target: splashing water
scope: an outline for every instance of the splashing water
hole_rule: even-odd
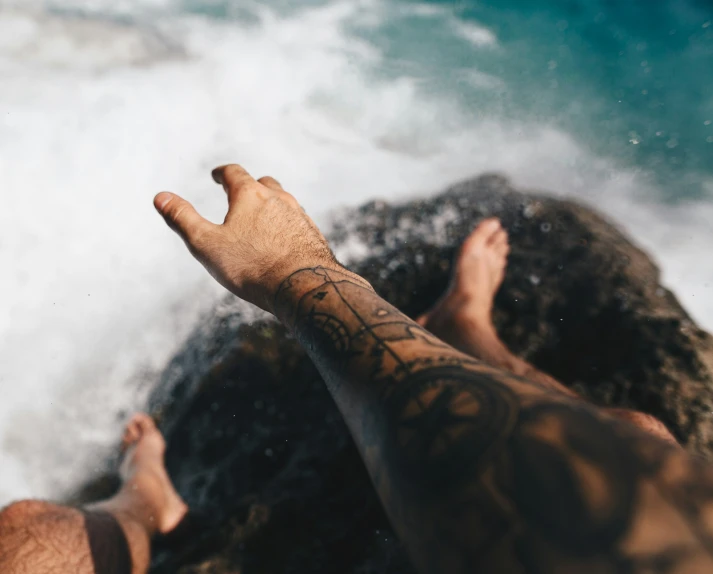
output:
[[[153,211],[151,197],[165,188],[181,194],[212,220],[220,220],[226,199],[207,177],[213,165],[238,160],[256,175],[274,174],[322,224],[329,208],[379,197],[392,201],[437,191],[453,181],[487,171],[503,171],[519,185],[579,196],[613,216],[661,261],[666,280],[701,324],[713,329],[713,266],[704,264],[713,238],[713,100],[702,97],[710,68],[712,32],[705,2],[669,2],[649,11],[646,29],[638,25],[633,8],[590,1],[566,13],[558,2],[409,3],[396,0],[309,3],[297,9],[283,3],[169,0],[0,1],[0,178],[3,208],[0,212],[0,283],[7,303],[0,308],[0,448],[3,460],[0,503],[22,496],[57,496],[95,469],[117,439],[122,417],[140,407],[153,381],[195,322],[222,294]]]

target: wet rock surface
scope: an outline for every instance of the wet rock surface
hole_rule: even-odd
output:
[[[713,448],[713,338],[695,325],[671,293],[660,285],[658,267],[617,228],[590,208],[541,194],[518,192],[499,176],[486,176],[457,185],[435,197],[393,206],[378,201],[337,215],[331,237],[337,252],[385,298],[413,317],[427,309],[445,289],[456,249],[481,218],[498,215],[509,232],[512,247],[507,275],[495,303],[495,322],[501,337],[514,351],[598,404],[634,408],[658,416],[689,450],[710,458]],[[230,295],[201,325],[168,367],[150,402],[168,441],[167,466],[179,492],[200,516],[183,538],[156,552],[152,573],[409,573],[413,571],[379,504],[357,452],[335,406],[310,359],[274,320],[251,309]]]

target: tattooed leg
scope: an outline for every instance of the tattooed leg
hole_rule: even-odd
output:
[[[573,397],[579,396],[555,379],[512,353],[498,336],[492,320],[493,300],[503,281],[509,251],[508,236],[497,219],[487,219],[480,223],[463,244],[456,262],[452,279],[448,290],[432,309],[418,319],[418,323],[452,346],[489,364],[538,382],[554,390]],[[613,408],[605,410],[608,414],[624,419],[661,438],[676,444],[675,439],[665,425],[651,415],[626,409]]]

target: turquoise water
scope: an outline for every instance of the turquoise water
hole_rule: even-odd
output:
[[[700,324],[713,329],[713,108],[713,4],[708,0],[503,0],[424,2],[393,0],[248,1],[241,0],[0,0],[0,244],[1,289],[11,303],[0,307],[0,448],[3,463],[0,502],[25,496],[55,497],[84,477],[114,446],[125,413],[142,407],[148,389],[204,311],[223,294],[156,217],[150,200],[164,188],[182,194],[210,219],[222,220],[226,201],[207,176],[216,164],[238,160],[256,175],[277,176],[321,225],[328,226],[330,210],[376,198],[398,201],[433,193],[458,180],[489,171],[501,172],[522,188],[538,188],[593,204],[617,221],[660,262],[665,280]]]
[[[708,1],[678,0],[662,1],[640,0],[606,1],[599,0],[555,1],[500,0],[491,2],[450,3],[465,21],[472,19],[496,32],[501,48],[489,54],[478,53],[472,57],[453,51],[451,67],[473,65],[478,69],[506,80],[509,87],[487,104],[516,119],[533,117],[551,122],[574,134],[599,153],[617,156],[623,162],[653,171],[662,184],[667,200],[705,194],[704,182],[713,175],[713,5]],[[461,95],[475,114],[483,103],[477,93],[463,89]],[[443,74],[442,82],[452,90],[459,90],[451,74]]]
[[[713,3],[701,1],[602,0],[555,1],[501,0],[492,2],[446,3],[467,21],[472,19],[494,30],[503,49],[471,54],[457,47],[445,51],[445,65],[434,66],[434,71],[471,66],[506,81],[509,86],[485,102],[476,91],[466,89],[450,71],[437,78],[447,90],[458,91],[472,113],[479,113],[482,105],[516,119],[533,118],[552,122],[587,142],[597,153],[615,155],[624,162],[656,172],[668,200],[704,194],[704,183],[713,173]],[[437,40],[431,47],[431,54],[437,49]]]
[[[476,117],[495,115],[515,121],[539,121],[566,130],[598,154],[616,157],[621,163],[654,173],[661,199],[672,201],[710,196],[713,176],[713,4],[708,0],[505,0],[419,2],[412,3],[393,0],[380,5],[381,20],[352,23],[346,28],[379,50],[383,58],[371,71],[383,79],[406,77],[417,80],[421,93],[451,96],[467,114]],[[238,2],[197,2],[186,0],[180,4],[183,10],[221,19],[249,20],[253,15]],[[454,31],[453,18],[490,31],[497,40],[492,49]],[[298,10],[292,1],[270,4],[287,14],[324,2],[301,3]]]

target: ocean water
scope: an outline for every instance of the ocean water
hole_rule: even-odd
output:
[[[126,414],[141,406],[153,381],[198,318],[222,294],[153,211],[152,196],[160,190],[178,191],[213,221],[223,218],[225,195],[208,178],[214,164],[239,161],[255,174],[278,177],[320,224],[328,222],[328,209],[376,197],[397,200],[433,193],[453,181],[487,171],[505,172],[517,185],[570,195],[592,203],[620,222],[661,264],[665,279],[700,325],[713,330],[713,8],[710,0],[474,0],[415,2],[400,0],[309,1],[181,0],[0,0],[0,358],[0,504],[22,496],[58,497],[102,464],[114,447]]]

